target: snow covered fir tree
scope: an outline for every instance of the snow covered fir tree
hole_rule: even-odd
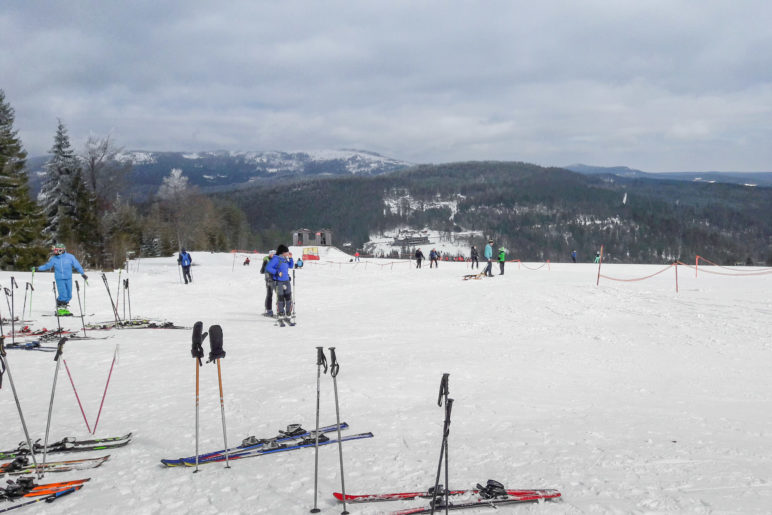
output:
[[[28,177],[25,168],[27,155],[14,127],[14,109],[6,102],[4,90],[0,90],[0,268],[5,270],[13,268],[26,269],[40,262],[47,254],[41,236],[44,223],[42,214],[30,195]]]

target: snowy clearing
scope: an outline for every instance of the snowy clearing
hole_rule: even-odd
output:
[[[492,477],[510,488],[558,488],[563,502],[473,510],[462,513],[562,514],[594,513],[769,513],[772,502],[772,323],[772,275],[753,277],[711,276],[681,267],[677,294],[672,271],[636,283],[596,282],[597,265],[555,263],[534,272],[511,262],[502,278],[462,281],[467,264],[441,262],[439,269],[416,269],[402,261],[372,260],[354,265],[333,250],[296,273],[297,327],[280,328],[261,315],[265,288],[256,258],[248,268],[237,255],[193,252],[193,284],[180,285],[175,257],[144,259],[129,266],[132,314],[167,319],[184,326],[222,324],[227,355],[222,364],[229,445],[236,445],[247,436],[270,437],[291,422],[314,427],[316,395],[316,346],[338,347],[341,419],[351,426],[344,433],[374,432],[375,438],[344,443],[346,493],[357,494],[423,489],[433,484],[440,447],[443,411],[436,403],[441,373],[450,372],[450,394],[454,401],[449,447],[451,488],[469,488]],[[98,469],[45,475],[44,482],[93,477],[79,493],[26,510],[49,514],[305,514],[313,505],[314,451],[307,449],[233,462],[229,471],[220,464],[206,464],[197,475],[187,468],[163,468],[158,460],[194,454],[194,361],[190,354],[191,330],[112,330],[108,340],[67,342],[64,354],[92,426],[117,343],[120,351],[99,425],[98,437],[135,432],[134,440]],[[33,439],[43,437],[55,363],[49,353],[8,349],[8,359]],[[201,452],[223,448],[216,366],[206,363],[201,370]],[[89,436],[65,371],[60,370],[50,439]],[[324,514],[342,511],[331,493],[340,490],[337,446],[320,447],[319,505]],[[3,421],[0,449],[13,449],[23,437],[7,376],[0,394]],[[40,273],[35,276],[34,328],[56,326],[56,318],[40,316],[52,310],[51,275]],[[86,312],[97,314],[90,321],[111,320],[109,299],[98,272],[90,272]],[[604,265],[604,275],[639,278],[661,269],[661,265]],[[352,514],[379,513],[426,504],[425,500],[348,506]],[[322,376],[322,426],[335,423],[332,379]],[[29,274],[1,272],[0,284],[7,287],[13,274],[21,287],[15,301],[18,311]],[[79,328],[79,318],[65,319],[66,327]],[[117,272],[107,276],[115,296]],[[69,459],[74,455],[54,454],[49,459]],[[81,452],[77,458],[103,455]]]

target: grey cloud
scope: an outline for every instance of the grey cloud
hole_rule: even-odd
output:
[[[717,1],[588,2],[340,2],[114,2],[12,2],[0,15],[0,46],[14,50],[0,53],[0,84],[17,112],[17,127],[30,154],[39,154],[50,148],[57,116],[63,119],[76,143],[91,133],[112,132],[125,147],[162,150],[366,148],[418,163],[467,159],[513,159],[560,165],[580,161],[604,165],[624,164],[653,171],[677,169],[768,169],[772,80],[772,33],[766,27],[772,4],[754,0],[739,6]]]

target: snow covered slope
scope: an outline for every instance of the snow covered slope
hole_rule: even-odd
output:
[[[772,276],[726,277],[679,270],[680,293],[675,293],[672,271],[638,283],[596,282],[597,267],[587,264],[556,264],[534,271],[508,263],[505,276],[464,282],[460,277],[469,272],[464,263],[441,263],[440,268],[415,270],[409,262],[377,260],[349,263],[345,255],[329,256],[296,272],[298,326],[282,329],[261,316],[264,286],[256,258],[248,268],[232,255],[194,252],[193,284],[181,285],[174,257],[132,261],[129,271],[133,314],[161,317],[189,327],[196,321],[223,326],[226,355],[222,365],[229,444],[251,435],[267,438],[294,421],[313,427],[316,396],[316,346],[336,346],[341,366],[338,381],[342,419],[350,424],[349,433],[372,431],[376,437],[343,445],[348,493],[422,489],[434,482],[444,413],[436,404],[440,375],[450,372],[450,392],[455,401],[449,444],[451,487],[463,489],[493,477],[511,488],[559,488],[563,502],[505,507],[496,513],[769,513],[772,497],[770,441],[772,434],[772,295]],[[46,482],[92,476],[82,491],[37,509],[36,514],[305,514],[313,504],[314,452],[307,450],[236,461],[228,471],[220,464],[203,466],[199,475],[188,469],[163,469],[158,460],[192,455],[194,448],[194,361],[190,356],[191,331],[117,330],[109,340],[67,342],[64,354],[88,416],[93,424],[116,344],[121,347],[97,434],[104,436],[134,431],[136,439],[97,470],[46,475]],[[33,437],[43,438],[54,366],[50,353],[8,350],[8,359]],[[201,370],[201,450],[220,449],[222,440],[216,366],[206,363]],[[87,435],[72,389],[64,371],[60,371],[50,438]],[[324,513],[339,513],[331,493],[340,489],[337,449],[330,446],[320,449],[320,505]],[[0,449],[14,448],[23,436],[6,376],[0,395]],[[57,319],[40,317],[53,306],[49,274],[35,274],[34,327],[55,325]],[[109,300],[97,273],[91,272],[86,308],[96,321],[112,319]],[[652,274],[661,266],[604,265],[604,275],[631,278]],[[332,380],[322,376],[322,424],[335,423]],[[424,503],[406,501],[386,505],[348,506],[352,514],[379,513]],[[21,285],[29,274],[0,272],[0,284],[7,286],[12,274]],[[118,273],[107,273],[112,289],[118,282]],[[78,327],[79,319],[67,319],[67,327]]]

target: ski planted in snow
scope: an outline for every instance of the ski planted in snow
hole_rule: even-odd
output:
[[[100,467],[111,456],[107,455],[96,458],[90,458],[74,460],[47,462],[45,465],[39,464],[39,468],[44,472],[63,472],[75,470],[83,470]],[[27,456],[20,456],[12,461],[0,465],[0,474],[18,475],[36,473],[35,463],[31,463]]]
[[[237,453],[243,451],[261,448],[266,445],[271,446],[275,442],[280,444],[284,442],[300,439],[304,439],[315,436],[313,431],[306,431],[298,424],[291,424],[284,430],[279,430],[279,436],[267,439],[257,439],[254,435],[244,439],[241,445],[237,447],[228,449],[229,454]],[[195,465],[196,460],[196,456],[177,459],[162,459],[161,463],[168,467],[191,465]],[[225,449],[199,455],[199,463],[205,460],[225,455]],[[332,432],[337,430],[337,424],[320,428],[320,433]],[[348,428],[348,424],[344,422],[340,425],[341,430]]]

